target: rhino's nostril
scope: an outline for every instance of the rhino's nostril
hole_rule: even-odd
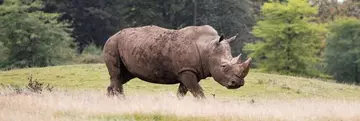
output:
[[[227,84],[230,86],[236,85],[235,84],[236,82],[235,81],[231,81]]]
[[[227,88],[230,89],[236,89],[242,86],[239,82],[233,81],[229,81],[228,84]]]

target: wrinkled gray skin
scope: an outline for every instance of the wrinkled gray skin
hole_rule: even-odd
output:
[[[231,55],[231,48],[229,43],[237,36],[225,40],[223,36],[219,36],[216,30],[210,26],[206,25],[200,26],[191,26],[177,30],[172,30],[151,25],[153,26],[147,26],[132,28],[127,28],[122,30],[111,37],[105,44],[103,53],[105,62],[109,73],[111,82],[108,88],[108,95],[123,95],[123,84],[136,77],[148,82],[160,84],[175,84],[180,83],[177,94],[179,98],[184,97],[189,90],[195,98],[205,98],[202,87],[197,83],[202,79],[209,77],[213,77],[216,82],[229,89],[236,89],[244,85],[244,79],[248,72],[251,58],[247,59],[245,62],[241,62],[240,55],[234,58]]]

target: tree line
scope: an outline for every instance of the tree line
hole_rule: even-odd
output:
[[[4,69],[58,65],[76,61],[85,62],[99,62],[101,58],[101,50],[105,42],[111,35],[124,28],[148,25],[155,25],[171,29],[178,29],[192,25],[202,25],[207,24],[213,26],[219,33],[228,37],[239,34],[238,40],[231,49],[234,55],[241,53],[246,56],[255,58],[252,67],[267,72],[273,72],[283,74],[326,78],[331,77],[340,82],[356,83],[360,84],[360,35],[360,0],[346,0],[342,2],[335,0],[145,0],[24,0],[0,0],[0,67]]]

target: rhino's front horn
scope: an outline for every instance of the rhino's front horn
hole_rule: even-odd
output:
[[[228,43],[229,43],[233,42],[236,38],[238,34],[236,34],[236,35],[226,40]]]

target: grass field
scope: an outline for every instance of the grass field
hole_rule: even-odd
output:
[[[333,83],[331,80],[321,80],[262,73],[251,71],[247,77],[245,86],[236,90],[228,90],[217,83],[210,78],[202,80],[201,84],[208,99],[199,101],[195,100],[189,92],[185,99],[179,100],[175,96],[178,85],[163,85],[148,83],[135,78],[124,85],[126,99],[119,99],[107,98],[105,95],[105,90],[109,83],[109,77],[104,64],[86,64],[81,65],[56,66],[52,67],[21,69],[9,71],[0,71],[0,83],[4,86],[0,93],[0,121],[21,121],[26,120],[47,121],[51,120],[58,121],[72,120],[88,121],[121,121],[146,120],[167,121],[171,120],[182,121],[196,120],[196,121],[219,120],[287,120],[291,121],[296,120],[353,120],[360,120],[360,87],[351,85]],[[7,85],[18,85],[25,86],[28,82],[28,78],[31,74],[34,79],[55,86],[56,91],[52,92],[45,92],[41,94],[14,94],[8,89],[6,89]]]

